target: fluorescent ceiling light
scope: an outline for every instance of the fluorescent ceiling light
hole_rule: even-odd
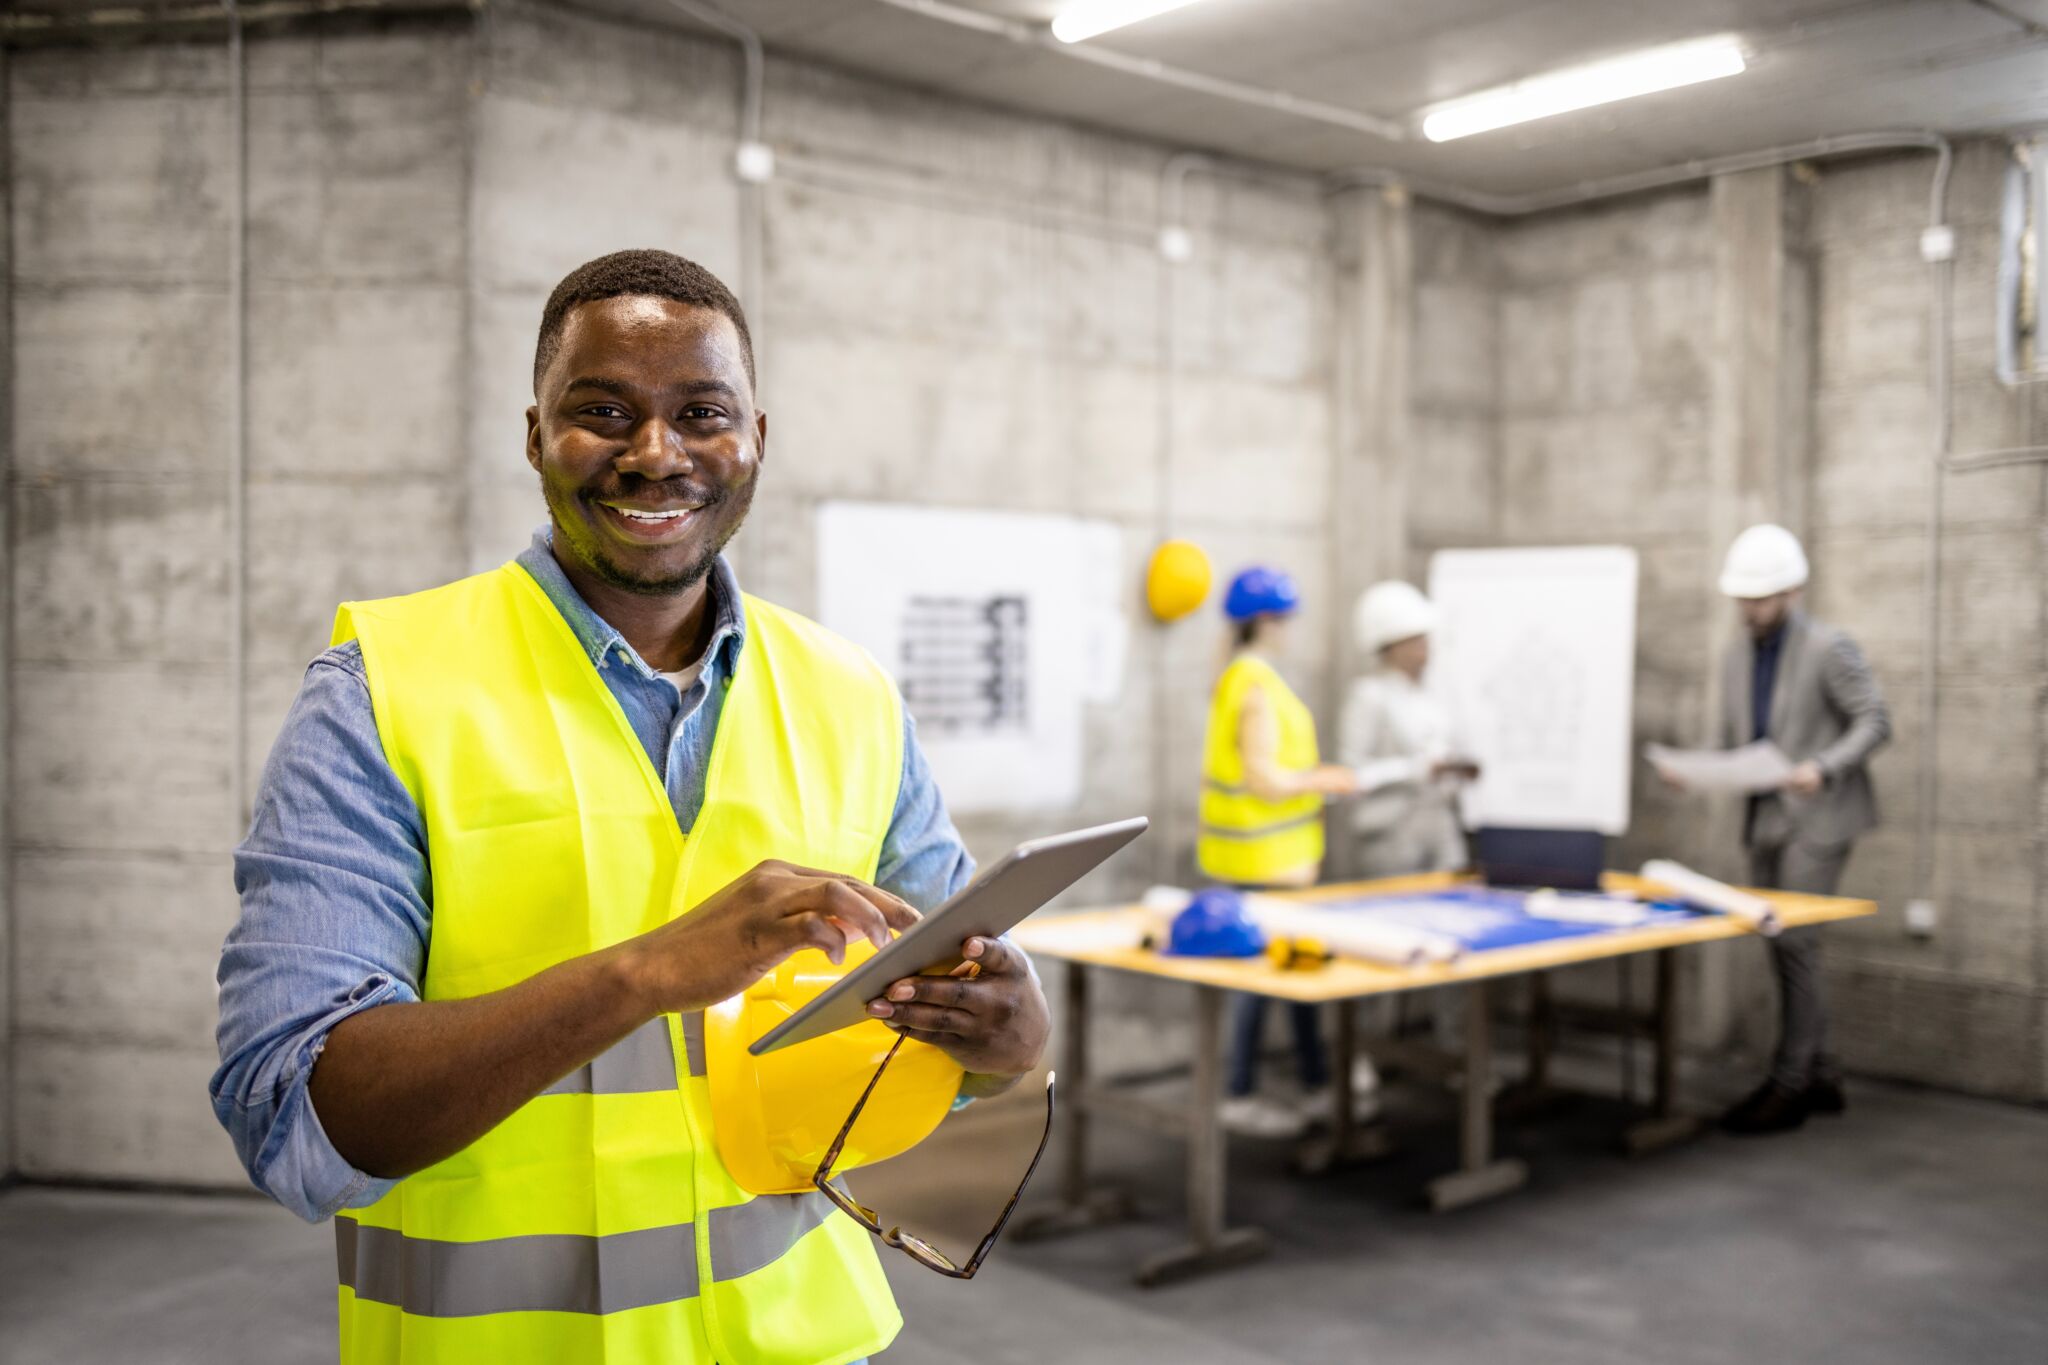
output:
[[[1423,134],[1431,142],[1442,142],[1571,111],[1743,73],[1745,59],[1736,37],[1721,36],[1650,49],[1579,67],[1541,75],[1438,105],[1423,117]]]
[[[1078,0],[1052,20],[1051,31],[1058,40],[1067,43],[1076,43],[1143,20],[1187,6],[1196,0]]]

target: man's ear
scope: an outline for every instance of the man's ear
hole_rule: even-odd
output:
[[[527,426],[526,445],[526,457],[531,467],[538,472],[542,467],[542,455],[539,410],[537,406],[529,406],[525,413]]]
[[[757,464],[764,464],[766,456],[768,428],[768,418],[766,412],[759,412],[756,416],[757,438]]]

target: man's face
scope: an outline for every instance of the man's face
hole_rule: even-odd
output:
[[[651,296],[626,296],[579,304],[566,318],[560,348],[544,375],[528,420],[527,459],[539,473],[554,526],[557,551],[613,587],[649,595],[678,594],[700,581],[746,516],[765,450],[766,415],[757,414],[736,328],[722,313]]]
[[[1755,599],[1737,599],[1744,625],[1754,640],[1766,640],[1784,624],[1797,595],[1795,590]]]

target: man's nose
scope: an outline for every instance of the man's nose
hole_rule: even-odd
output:
[[[689,470],[692,466],[682,435],[667,422],[658,418],[649,418],[634,429],[627,451],[615,461],[615,467],[622,472],[634,472],[650,480],[661,480]]]

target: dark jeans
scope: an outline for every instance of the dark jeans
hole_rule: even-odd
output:
[[[1275,1002],[1264,996],[1239,994],[1233,1002],[1227,1093],[1234,1098],[1249,1095],[1255,1090],[1267,1007]],[[1301,1083],[1306,1090],[1318,1090],[1328,1082],[1328,1068],[1320,1033],[1318,1008],[1312,1004],[1288,1003],[1288,1011]]]

